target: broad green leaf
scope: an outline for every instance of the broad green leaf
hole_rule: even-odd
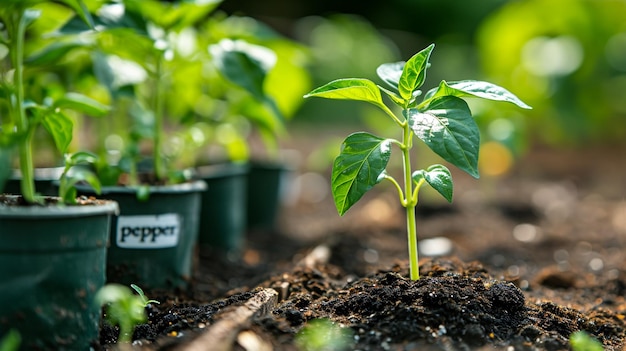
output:
[[[451,174],[448,168],[439,164],[428,167],[427,170],[418,170],[413,173],[412,177],[415,182],[419,182],[422,178],[433,188],[443,196],[448,202],[452,202],[453,192],[453,183]]]
[[[93,99],[81,94],[69,92],[59,99],[54,102],[54,107],[59,108],[66,108],[87,114],[87,115],[95,117],[100,117],[106,115],[110,110],[109,106],[103,104]]]
[[[504,88],[488,82],[471,80],[463,80],[465,81],[450,82],[442,81],[438,87],[430,90],[425,96],[423,104],[428,104],[430,99],[431,100],[438,97],[445,96],[470,97],[474,97],[497,101],[509,102],[525,109],[531,109],[531,107],[523,102],[516,96]]]
[[[225,39],[218,43],[209,47],[209,51],[218,70],[225,78],[243,88],[260,100],[265,99],[265,93],[263,87],[265,79],[269,71],[275,64],[277,59],[275,53],[269,49],[261,46],[250,44],[241,40],[235,41]]]
[[[339,214],[342,215],[364,195],[368,191],[381,180],[380,175],[384,172],[391,155],[391,139],[384,139],[368,133],[362,132],[357,132],[349,136],[344,140],[340,154],[336,158],[333,165],[331,180],[331,184],[334,201]]]
[[[379,88],[375,83],[367,79],[359,78],[348,78],[335,80],[315,89],[304,96],[305,98],[312,97],[318,97],[332,99],[365,101],[372,103],[378,106],[382,105],[383,103]]]
[[[476,178],[480,177],[477,169],[480,138],[479,129],[471,114],[470,110],[466,102],[458,97],[448,96],[435,98],[424,110],[412,109],[407,110],[407,117],[411,128],[417,137],[423,141],[436,153],[444,159]]]
[[[42,120],[42,124],[45,128],[52,136],[58,150],[63,153],[66,151],[73,137],[72,131],[73,127],[73,121],[63,113],[59,112],[53,112],[51,113],[44,113]]]
[[[404,66],[406,62],[402,61],[398,62],[381,64],[376,71],[378,76],[393,89],[398,90],[399,84],[400,79],[403,71]]]
[[[51,44],[39,51],[26,58],[25,62],[30,65],[43,65],[56,64],[61,58],[74,49],[88,46],[88,44],[84,42],[78,41],[73,41],[71,42],[56,42]]]
[[[424,83],[431,53],[434,48],[434,44],[432,44],[416,54],[408,60],[404,66],[398,85],[400,96],[406,100],[410,100],[413,96],[415,91],[421,87]]]

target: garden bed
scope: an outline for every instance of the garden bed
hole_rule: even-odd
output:
[[[409,281],[403,212],[394,196],[374,191],[343,217],[338,217],[329,198],[320,204],[298,203],[285,209],[279,230],[248,233],[246,249],[240,261],[233,261],[203,249],[189,291],[147,291],[148,296],[162,303],[148,306],[149,322],[136,328],[134,348],[143,350],[198,349],[211,345],[210,349],[263,350],[296,350],[295,335],[310,320],[325,318],[350,328],[355,349],[372,350],[432,349],[437,350],[475,349],[556,350],[567,349],[569,334],[583,329],[602,342],[606,350],[621,350],[626,336],[625,313],[626,273],[624,237],[626,233],[626,204],[619,150],[596,150],[566,154],[537,149],[520,162],[510,177],[477,182],[457,174],[454,205],[423,200],[418,206],[418,234],[422,248],[420,281]],[[113,349],[116,329],[104,326],[97,349]],[[594,160],[593,168],[584,161]]]

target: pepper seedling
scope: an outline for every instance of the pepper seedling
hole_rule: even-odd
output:
[[[406,208],[407,230],[410,261],[410,276],[413,281],[419,279],[418,255],[415,213],[420,188],[426,183],[432,187],[448,201],[452,203],[453,185],[451,173],[445,165],[437,164],[413,172],[411,166],[411,151],[415,135],[434,152],[445,160],[474,177],[479,178],[478,163],[480,140],[479,129],[466,102],[462,98],[475,97],[489,100],[509,102],[525,109],[531,108],[508,90],[494,84],[482,81],[468,80],[452,82],[441,81],[438,87],[431,89],[424,94],[420,89],[424,83],[431,53],[434,48],[432,44],[404,62],[384,63],[377,68],[377,74],[391,89],[382,87],[367,79],[359,78],[337,79],[315,89],[304,96],[369,102],[383,110],[402,131],[402,139],[384,138],[365,132],[357,132],[350,135],[343,141],[340,153],[334,161],[331,178],[332,193],[339,215],[343,215],[368,191],[383,180],[390,181],[397,189],[402,206]],[[403,159],[403,186],[385,170],[390,158],[393,144],[399,148]],[[383,93],[402,110],[401,116],[396,115],[382,99]]]
[[[137,294],[133,294],[130,288],[123,285],[112,283],[104,286],[96,293],[95,301],[100,305],[106,305],[106,320],[112,325],[118,325],[120,329],[120,333],[118,339],[119,343],[131,343],[135,326],[146,321],[145,307],[149,304],[154,303],[159,304],[159,301],[148,299],[141,288],[134,284],[130,285]]]

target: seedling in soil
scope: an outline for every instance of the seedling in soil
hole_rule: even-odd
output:
[[[120,330],[118,341],[120,343],[131,343],[135,326],[146,321],[145,307],[152,303],[159,304],[159,301],[148,299],[141,288],[134,284],[130,284],[137,294],[134,294],[128,287],[118,284],[107,284],[98,291],[95,300],[100,305],[106,305],[106,319],[110,324],[119,326]]]
[[[452,82],[441,81],[440,85],[422,94],[421,88],[425,80],[434,43],[404,62],[386,63],[377,68],[377,75],[392,89],[384,88],[367,79],[359,78],[337,79],[312,91],[304,97],[317,97],[333,99],[365,101],[375,105],[384,111],[402,132],[402,139],[384,138],[365,132],[353,133],[344,140],[340,153],[334,161],[331,179],[332,194],[339,214],[342,215],[368,191],[383,180],[390,181],[397,189],[402,206],[406,208],[407,230],[410,261],[410,276],[413,281],[419,279],[419,274],[415,211],[421,186],[427,183],[451,203],[453,194],[453,182],[449,168],[438,163],[427,168],[413,171],[411,167],[411,152],[414,136],[420,139],[434,152],[447,161],[474,177],[479,178],[478,161],[480,141],[479,129],[464,98],[470,97],[509,102],[526,109],[531,108],[509,91],[497,85],[482,81],[468,80]],[[390,157],[393,144],[399,148],[403,161],[403,177],[402,184],[385,171]],[[400,116],[393,112],[383,101],[381,92],[403,111]]]
[[[348,328],[343,328],[326,319],[315,319],[308,322],[306,326],[296,335],[296,342],[300,349],[304,351],[338,351],[351,349],[353,344],[352,331]]]
[[[577,331],[579,332],[572,333],[569,340],[572,347],[573,351],[603,351],[603,345],[597,340],[592,337],[584,331]]]

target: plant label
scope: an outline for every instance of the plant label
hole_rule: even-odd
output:
[[[146,249],[167,248],[177,246],[180,233],[180,217],[176,214],[161,214],[158,215],[120,216],[117,223],[116,243],[118,247],[122,248],[137,249]]]

